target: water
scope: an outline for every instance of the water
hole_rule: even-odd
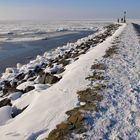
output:
[[[0,44],[0,72],[2,72],[4,71],[6,67],[12,67],[16,66],[17,63],[21,63],[23,64],[28,63],[30,59],[34,59],[37,55],[41,55],[46,51],[51,51],[49,50],[59,47],[57,46],[61,46],[67,44],[67,42],[74,42],[81,38],[89,35],[95,33],[92,31],[81,31],[77,32],[70,33],[70,32],[64,35],[54,36],[56,37],[51,37],[46,40],[42,40],[22,42],[7,42]]]
[[[28,63],[31,59],[35,59],[37,55],[42,55],[45,51],[49,51],[59,46],[65,45],[69,42],[74,42],[81,38],[82,38],[94,33],[96,29],[104,26],[108,24],[109,23],[95,23],[95,21],[71,21],[51,22],[10,22],[6,21],[4,22],[0,22],[0,73],[4,71],[6,67],[15,67],[17,63],[19,63],[23,64]],[[42,39],[47,38],[47,41]]]

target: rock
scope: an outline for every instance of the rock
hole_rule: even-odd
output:
[[[79,59],[79,58],[78,57],[73,60],[76,61]]]
[[[13,108],[11,116],[13,117],[11,118],[13,118],[22,113],[28,106],[27,106],[22,109],[18,109],[15,107]]]
[[[48,67],[53,68],[53,66],[54,66],[52,62],[51,61],[48,65]]]
[[[13,93],[16,92],[21,91],[14,88],[4,88],[3,91],[3,96],[8,96],[8,95]]]
[[[106,88],[106,85],[97,83],[94,87],[94,90],[98,92],[101,91]]]
[[[63,67],[61,68],[54,70],[56,71],[51,71],[51,74],[60,74],[64,72],[65,70]]]
[[[67,115],[70,116],[75,112],[78,112],[79,108],[77,107],[73,109],[66,112]]]
[[[86,103],[86,104],[80,107],[80,109],[84,110],[85,111],[94,111],[98,112],[98,109],[96,105],[94,104],[96,103]]]
[[[38,77],[35,76],[30,78],[29,77],[28,81],[33,81]]]
[[[64,56],[63,55],[63,59],[69,59],[71,56],[71,52],[66,52]]]
[[[6,68],[5,73],[9,74],[12,73],[13,73],[13,69],[11,68]]]
[[[70,60],[63,59],[59,61],[58,64],[62,64],[64,67],[68,65],[70,62]]]
[[[5,96],[15,92],[18,92],[20,90],[16,89],[17,85],[17,82],[13,82],[12,85],[11,85],[9,81],[4,81],[4,88],[2,89],[3,93],[3,96]]]
[[[37,82],[41,84],[45,84],[45,80],[46,76],[45,72],[40,72],[39,75],[36,80],[37,80]]]
[[[80,127],[82,128],[77,128],[79,129],[74,130],[74,133],[78,134],[82,134],[88,131],[87,130],[85,127]],[[81,140],[82,140],[82,139],[81,138]]]
[[[59,55],[57,59],[59,60],[63,58],[63,55]]]
[[[77,124],[81,123],[83,121],[84,117],[83,117],[81,112],[77,111],[78,112],[74,112],[68,119],[69,122],[76,125]]]
[[[64,72],[66,70],[64,68],[60,68],[57,72],[56,74],[60,74]]]
[[[76,53],[73,53],[71,57],[74,58],[78,57],[80,54],[78,52],[74,52]]]
[[[35,76],[35,72],[31,70],[29,70],[27,74],[27,79],[28,79]]]
[[[23,65],[19,63],[17,63],[17,69],[20,69]]]
[[[19,85],[25,82],[27,82],[27,80],[22,80],[18,82],[17,85]]]
[[[40,73],[38,72],[43,71],[40,66],[36,66],[34,70],[35,73]]]
[[[13,101],[14,100],[16,100],[21,97],[23,93],[21,92],[16,92],[12,94],[7,97]]]
[[[41,66],[41,68],[46,68],[47,66],[47,64],[46,63],[42,63]]]
[[[51,131],[47,139],[46,137],[46,140],[67,140],[69,138],[65,138],[67,134],[67,132],[58,130],[57,129],[53,129],[55,130]]]
[[[2,91],[2,87],[0,87],[0,91]]]
[[[55,127],[58,129],[64,129],[62,130],[68,129],[69,125],[67,123],[63,122]]]
[[[102,70],[106,70],[106,65],[101,63],[99,63],[92,65],[91,68],[92,69],[95,70],[93,69]]]
[[[85,45],[82,45],[84,46],[81,46],[80,50],[81,48],[81,50],[85,49]]]
[[[19,74],[14,78],[20,81],[24,79],[25,78],[25,74],[23,73],[21,73]]]
[[[53,84],[59,81],[61,79],[57,77],[52,75],[53,74],[46,73],[45,81],[45,85],[46,83],[50,84]]]
[[[16,88],[17,86],[17,82],[16,81],[12,81],[11,83],[11,87]]]
[[[117,47],[116,46],[112,46],[112,47],[107,50],[106,51],[106,55],[105,53],[104,58],[112,57],[114,54],[117,54]]]
[[[53,84],[59,81],[61,79],[56,76],[52,75],[53,74],[42,72],[44,73],[40,73],[38,78],[35,80],[37,80],[39,84],[47,84],[48,83],[49,84]]]
[[[48,40],[48,37],[46,37],[41,40]]]
[[[104,77],[102,72],[98,72],[94,71],[93,73],[94,74],[90,76],[85,78],[86,80],[95,81],[100,80],[104,80],[106,78]]]
[[[92,89],[88,88],[88,89],[81,91],[80,90],[77,94],[79,95],[79,100],[80,102],[91,103],[96,101],[100,101],[103,100],[103,96],[98,94],[97,95],[98,91],[96,89]]]
[[[11,87],[10,81],[3,81],[4,87],[7,88]]]
[[[55,58],[53,62],[54,63],[58,63],[59,59],[57,58]]]
[[[26,93],[31,91],[35,89],[35,87],[33,86],[28,86],[28,88],[27,86],[23,92]]]
[[[8,106],[6,105],[11,106],[12,106],[11,101],[12,100],[6,98],[0,101],[0,108],[4,106]]]

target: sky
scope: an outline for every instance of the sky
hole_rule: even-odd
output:
[[[113,19],[120,18],[125,10],[126,12],[127,10],[127,16],[128,18],[139,19],[140,17],[140,0],[0,0],[0,20],[82,20],[107,19]]]

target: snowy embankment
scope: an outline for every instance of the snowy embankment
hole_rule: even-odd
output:
[[[30,140],[35,139],[41,139],[46,138],[50,131],[54,129],[56,125],[68,118],[65,112],[77,106],[78,102],[77,96],[76,92],[83,89],[87,88],[90,82],[85,79],[91,72],[90,68],[94,61],[98,59],[99,61],[105,54],[107,48],[111,47],[112,43],[116,37],[118,37],[125,27],[124,23],[115,33],[115,30],[105,34],[106,29],[94,35],[80,40],[75,43],[69,44],[65,47],[56,49],[52,54],[47,54],[43,56],[45,57],[40,57],[36,60],[25,66],[18,65],[18,69],[7,69],[7,72],[3,76],[1,80],[1,101],[5,98],[4,104],[11,105],[13,106],[9,107],[5,107],[0,108],[0,112],[4,112],[5,116],[1,117],[0,135],[2,140],[15,140],[19,139],[23,140],[26,139]],[[104,34],[104,39],[99,37]],[[42,69],[44,67],[46,68],[40,71],[40,65]],[[9,115],[12,109],[13,114]],[[61,58],[64,54],[65,59]],[[35,74],[35,71],[38,72],[38,75]],[[45,65],[48,64],[49,68]],[[32,72],[34,68],[34,73]],[[38,66],[35,65],[38,64]]]

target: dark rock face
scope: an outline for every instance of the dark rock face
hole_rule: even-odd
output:
[[[64,72],[66,70],[64,68],[60,68],[57,72],[56,74],[60,74]]]
[[[47,64],[46,63],[42,63],[41,66],[41,68],[46,68],[47,66]]]
[[[2,91],[2,87],[0,85],[0,91]]]
[[[34,77],[35,76],[35,72],[31,70],[30,69],[27,75],[28,75],[28,78]]]
[[[3,84],[5,88],[7,88],[11,87],[10,81],[3,81]]]
[[[38,82],[41,84],[45,84],[45,79],[46,75],[45,72],[40,72],[39,75]]]
[[[82,115],[82,113],[76,110],[71,110],[73,111],[68,113],[70,113],[70,115],[67,121],[65,122],[63,122],[57,125],[56,127],[57,128],[50,132],[50,133],[47,139],[45,140],[66,140],[64,139],[68,140],[71,135],[71,133],[75,133],[80,134],[87,131],[85,127],[84,126],[84,119],[85,119]]]
[[[0,103],[0,108],[4,106],[8,106],[6,105],[11,106],[12,106],[11,101],[11,100],[6,98],[6,99],[1,100]]]
[[[28,88],[27,86],[23,92],[26,93],[35,89],[35,87],[33,86],[28,86]]]
[[[43,71],[41,67],[40,66],[36,66],[34,70],[35,73],[40,73],[38,72]]]
[[[61,79],[59,78],[58,77],[53,75],[53,74],[42,72],[44,73],[40,73],[39,75],[38,82],[41,84],[53,84],[59,81]],[[56,71],[56,73],[57,73],[57,72]]]
[[[14,78],[20,81],[24,79],[25,75],[24,73],[21,73],[19,74]]]
[[[33,81],[38,77],[35,76],[30,78],[29,77],[28,81]]]
[[[70,60],[65,59],[61,59],[58,63],[59,64],[57,65],[62,64],[64,68],[66,66],[70,63]]]
[[[65,70],[63,67],[61,68],[59,68],[52,71],[51,72],[52,75],[56,74],[60,74],[64,72]]]
[[[96,64],[92,65],[91,69],[94,70],[94,69],[99,70],[105,70],[106,68],[107,67],[103,64]]]
[[[2,90],[3,92],[3,96],[8,95],[15,92],[16,92],[20,91],[16,89],[17,86],[17,82],[13,82],[11,85],[10,81],[4,81],[4,88]]]
[[[53,84],[59,81],[61,79],[57,77],[52,75],[53,74],[46,73],[45,81],[45,85],[46,83],[50,84]]]
[[[13,117],[11,118],[14,118],[23,112],[28,106],[27,106],[22,109],[13,108],[11,116]]]
[[[117,47],[116,46],[112,46],[112,47],[107,50],[106,51],[106,55],[105,53],[104,58],[112,57],[114,54],[117,54]]]

